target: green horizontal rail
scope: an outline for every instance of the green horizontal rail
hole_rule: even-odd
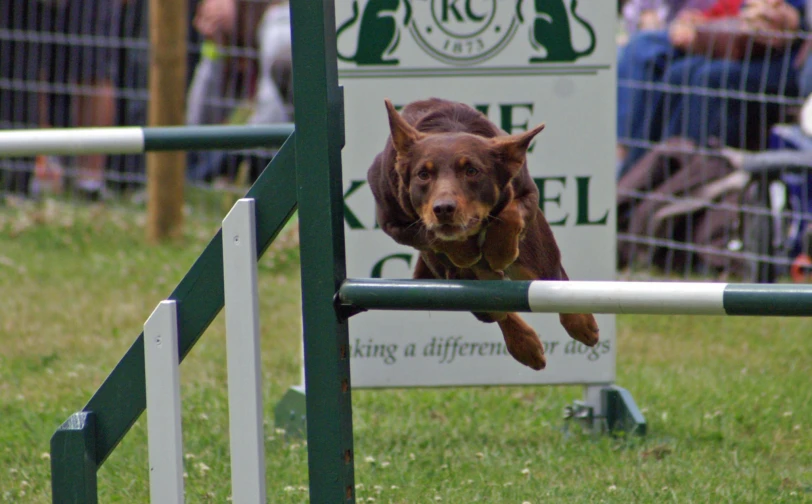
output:
[[[191,126],[169,127],[151,127],[143,128],[145,151],[198,150],[241,149],[278,147],[283,144],[294,131],[294,125],[290,122],[281,124],[242,126]]]
[[[390,280],[368,279],[348,279],[340,286],[339,299],[342,305],[355,307],[367,310],[425,310],[448,311],[490,311],[529,312],[528,291],[531,281],[510,281]]]
[[[729,315],[745,316],[750,315],[810,316],[812,316],[812,285],[806,284],[727,284],[724,293],[724,311]]]

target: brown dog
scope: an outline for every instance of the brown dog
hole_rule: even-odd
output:
[[[368,180],[376,202],[377,220],[382,229],[398,243],[416,248],[421,252],[413,274],[415,279],[503,279],[505,274],[512,280],[568,280],[560,261],[560,253],[551,230],[539,207],[539,194],[526,165],[526,151],[533,138],[544,128],[543,124],[522,134],[507,135],[479,112],[467,105],[433,98],[408,104],[400,115],[386,99],[391,134],[383,151],[377,155],[368,172]],[[546,364],[543,347],[534,330],[515,313],[473,313],[482,322],[497,322],[503,334],[508,351],[518,361],[536,370],[543,369]],[[571,337],[589,346],[598,343],[598,327],[592,314],[560,314],[560,321]]]

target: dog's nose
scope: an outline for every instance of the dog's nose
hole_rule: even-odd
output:
[[[449,199],[436,200],[433,206],[433,211],[437,218],[442,221],[450,219],[454,214],[456,210],[456,201]]]

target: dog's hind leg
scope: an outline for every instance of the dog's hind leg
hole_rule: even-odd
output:
[[[561,313],[559,317],[560,322],[570,337],[588,346],[595,346],[599,340],[599,329],[596,320],[592,314],[585,313],[581,314],[567,313]],[[539,274],[535,273],[527,267],[519,265],[514,265],[507,271],[512,280],[556,280],[567,281],[569,279],[562,265],[558,267],[559,273],[556,278],[551,278],[552,275],[543,273]]]
[[[493,312],[474,312],[473,314],[478,320],[488,323],[497,322],[503,335],[508,352],[518,361],[536,370],[541,370],[547,365],[542,344],[534,330],[517,313]],[[476,270],[447,267],[434,253],[424,252],[419,255],[413,274],[413,279],[428,279],[439,278],[469,280],[502,280],[504,275],[492,271],[486,268],[476,268]]]
[[[560,322],[570,336],[574,339],[588,346],[595,346],[599,340],[599,328],[593,314],[571,314],[559,314]],[[562,265],[561,270],[562,280],[569,280],[567,275]]]
[[[457,269],[456,279],[465,280],[503,280],[502,275],[483,268],[476,267],[473,269]],[[491,323],[501,321],[505,319],[508,314],[504,312],[471,312],[479,321],[486,323]]]

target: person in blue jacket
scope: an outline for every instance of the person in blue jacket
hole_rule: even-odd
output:
[[[631,39],[618,62],[618,177],[626,172],[647,150],[652,143],[676,136],[687,137],[702,147],[718,143],[738,147],[748,146],[747,123],[759,124],[769,112],[769,96],[790,96],[798,93],[794,58],[801,43],[792,40],[791,35],[802,27],[802,15],[806,0],[717,0],[716,4],[704,11],[684,10],[667,30],[642,32]],[[716,59],[690,50],[700,26],[721,19],[737,19],[756,32],[753,43],[766,48],[761,55],[740,59]],[[755,117],[749,114],[754,103],[763,105]]]

